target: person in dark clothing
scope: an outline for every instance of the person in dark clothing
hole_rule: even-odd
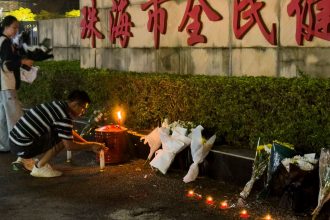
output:
[[[89,150],[96,152],[104,148],[106,149],[105,145],[100,143],[86,141],[75,132],[73,130],[73,124],[72,119],[79,117],[84,113],[90,102],[89,97],[86,92],[80,90],[76,90],[71,92],[67,101],[55,101],[38,105],[26,112],[18,121],[10,133],[10,145],[12,153],[18,156],[17,160],[13,162],[13,166],[18,167],[18,165],[22,165],[25,169],[31,171],[31,175],[35,177],[56,177],[62,175],[62,172],[55,170],[47,163],[62,150],[65,148],[70,151]],[[33,158],[37,156],[43,154],[38,161]]]
[[[33,61],[29,59],[22,58],[17,52],[14,47],[12,43],[12,38],[17,34],[19,26],[18,20],[13,16],[7,16],[1,21],[0,32],[0,151],[5,152],[10,151],[9,142],[9,133],[12,128],[22,114],[23,114],[21,105],[17,97],[16,90],[19,89],[21,80],[20,77],[20,66],[26,66],[30,67],[33,65]]]

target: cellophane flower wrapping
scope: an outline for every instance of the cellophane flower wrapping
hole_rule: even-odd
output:
[[[268,165],[267,176],[267,180],[265,190],[264,192],[267,192],[269,188],[269,185],[272,180],[273,175],[278,168],[281,164],[282,160],[286,158],[291,158],[297,154],[297,153],[294,149],[293,145],[286,143],[280,142],[275,140],[272,145],[270,157]]]
[[[312,214],[313,215],[313,219],[315,219],[325,203],[330,199],[330,149],[321,148],[321,152],[319,162],[319,170],[320,186],[318,200],[318,204]]]
[[[193,129],[192,131],[191,152],[193,160],[193,164],[190,167],[188,172],[184,178],[183,177],[183,181],[186,183],[194,181],[197,177],[199,173],[199,169],[198,164],[202,163],[205,158],[208,154],[212,147],[215,141],[216,137],[216,135],[214,135],[210,138],[204,143],[203,142],[202,134],[201,133],[203,129],[204,128],[200,125]]]
[[[241,198],[246,199],[249,195],[256,180],[258,180],[263,174],[268,166],[270,155],[272,145],[270,144],[266,144],[268,145],[263,145],[257,146],[252,172],[251,178],[246,184],[240,195]]]
[[[80,134],[82,137],[89,134],[96,128],[101,127],[105,125],[110,123],[110,117],[111,119],[110,113],[104,110],[95,110],[90,116],[87,122],[87,123],[81,131]]]

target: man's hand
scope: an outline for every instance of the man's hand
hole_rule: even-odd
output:
[[[33,63],[34,63],[33,60],[24,58],[21,60],[21,64],[24,65],[29,66],[27,67],[32,67]]]
[[[104,143],[92,142],[91,143],[93,144],[92,149],[92,151],[96,152],[94,153],[99,153],[99,152],[101,149],[106,150],[107,148]]]
[[[89,150],[93,151],[97,153],[102,149],[107,150],[107,148],[104,143],[92,142],[85,141],[83,142],[76,142],[72,140],[68,140],[62,139],[63,143],[67,150],[75,151],[84,150]]]

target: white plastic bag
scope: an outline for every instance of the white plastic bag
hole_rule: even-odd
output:
[[[20,68],[20,76],[22,81],[26,82],[31,84],[36,78],[37,77],[37,73],[39,69],[39,67],[37,66],[32,66],[30,70],[29,71],[23,68]]]

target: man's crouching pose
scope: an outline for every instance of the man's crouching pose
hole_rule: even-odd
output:
[[[83,140],[77,133],[73,131],[73,122],[72,120],[84,114],[91,101],[87,93],[79,90],[75,90],[69,94],[67,101],[55,101],[38,105],[26,112],[18,121],[10,133],[10,142],[11,152],[18,156],[18,158],[13,164],[16,168],[20,166],[30,171],[32,176],[37,177],[54,177],[61,176],[62,172],[55,170],[47,163],[62,150],[65,148],[70,151],[89,150],[96,152],[105,147],[104,144],[93,142],[78,142]],[[33,158],[40,154],[44,154],[40,157],[40,161]]]

